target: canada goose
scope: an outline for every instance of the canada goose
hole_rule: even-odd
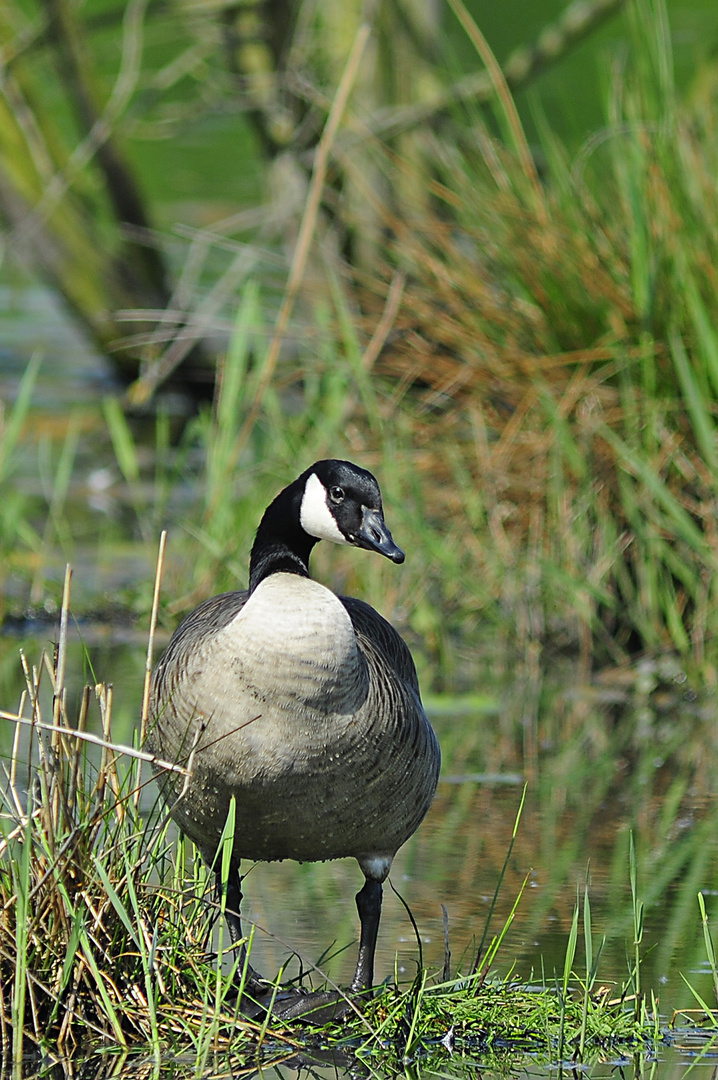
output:
[[[275,498],[261,520],[251,552],[248,590],[222,594],[197,606],[175,632],[153,675],[148,746],[161,759],[192,765],[189,783],[175,772],[157,770],[162,795],[178,825],[213,865],[232,796],[236,799],[236,823],[226,906],[232,942],[240,941],[240,859],[317,861],[353,856],[367,879],[356,900],[362,928],[352,992],[371,989],[383,882],[399,847],[415,832],[433,800],[440,766],[440,748],[421,704],[415,667],[408,647],[391,625],[364,601],[338,596],[308,576],[311,548],[322,539],[375,551],[400,564],[405,559],[384,522],[380,490],[374,475],[350,462],[331,459],[316,462]]]

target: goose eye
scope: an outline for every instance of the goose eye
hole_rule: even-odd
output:
[[[329,493],[331,501],[336,504],[340,504],[344,499],[344,491],[341,487],[337,486],[330,487]]]

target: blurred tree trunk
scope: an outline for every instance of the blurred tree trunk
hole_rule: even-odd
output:
[[[318,143],[358,27],[369,23],[372,32],[332,156],[313,247],[318,257],[308,265],[304,283],[310,292],[315,279],[325,295],[324,261],[331,253],[370,273],[384,253],[384,238],[408,204],[415,210],[428,200],[439,157],[458,135],[450,114],[458,102],[496,99],[496,83],[482,66],[451,86],[442,67],[438,44],[446,0],[117,0],[117,8],[100,8],[94,19],[122,21],[120,58],[111,88],[95,59],[87,5],[68,0],[6,0],[0,7],[0,214],[7,224],[9,249],[42,271],[128,381],[136,379],[134,401],[143,402],[168,378],[195,394],[211,392],[215,367],[200,354],[200,338],[214,319],[230,321],[244,270],[209,285],[213,305],[202,307],[204,296],[189,296],[188,279],[203,290],[207,282],[182,271],[180,300],[175,303],[161,250],[153,242],[151,216],[120,144],[121,125],[155,75],[143,61],[144,20],[149,3],[163,35],[163,75],[141,105],[162,94],[166,72],[204,68],[194,83],[196,114],[231,108],[250,116],[267,163],[267,226],[260,243],[273,252],[282,247],[291,261]],[[504,76],[512,89],[524,84],[621,5],[622,0],[576,0],[532,47],[517,51],[507,62]],[[170,42],[169,19],[182,24],[184,39]],[[439,124],[447,121],[449,135],[442,145]]]
[[[49,19],[49,28],[56,43],[55,55],[59,79],[73,104],[80,134],[83,139],[92,139],[100,124],[103,110],[95,88],[98,81],[91,62],[88,45],[77,17],[76,6],[67,0],[43,0]],[[149,234],[151,226],[149,216],[135,177],[124,158],[111,131],[106,137],[96,136],[95,164],[104,176],[106,193],[117,223]],[[130,236],[123,235],[117,257],[118,263],[124,268],[123,277],[133,279],[132,289],[148,292],[148,299],[154,298],[153,307],[163,306],[170,299],[166,284],[166,269],[157,247],[139,243]],[[145,0],[137,5],[136,18],[144,18]]]
[[[0,19],[0,45],[4,62],[0,82],[0,212],[8,231],[8,245],[14,256],[39,271],[59,293],[128,383],[136,377],[142,364],[153,359],[151,312],[164,311],[171,300],[162,253],[152,244],[150,217],[133,173],[125,161],[116,138],[116,127],[134,92],[139,72],[145,0],[131,0],[126,9],[122,65],[108,102],[103,107],[89,47],[76,5],[64,0],[44,0],[29,22],[19,7],[4,6]],[[177,379],[192,391],[212,384],[212,375],[193,355]],[[127,323],[118,319],[119,311],[148,311],[148,321],[132,322],[132,337],[146,340],[139,346],[122,347],[128,336]],[[73,133],[70,138],[57,118],[70,106]],[[48,104],[47,87],[40,87],[42,76],[51,80],[57,100]],[[52,63],[38,70],[37,50],[45,48]]]
[[[402,133],[390,140],[390,147],[402,160],[400,187],[388,182],[383,165],[386,141],[380,144],[372,128],[372,119],[387,109],[425,102],[440,89],[438,46],[441,7],[438,0],[373,0],[345,0],[340,4],[301,0],[227,0],[219,15],[229,70],[234,74],[239,91],[247,97],[252,121],[269,156],[274,162],[274,196],[292,201],[294,194],[284,185],[296,186],[298,174],[308,178],[313,163],[313,152],[354,38],[362,22],[371,22],[373,31],[352,96],[353,132],[362,143],[361,154],[340,157],[332,191],[325,200],[325,210],[339,229],[339,242],[345,255],[356,265],[371,266],[376,258],[386,217],[377,209],[402,201],[402,183],[426,191],[427,159],[423,149],[424,134],[416,130]]]

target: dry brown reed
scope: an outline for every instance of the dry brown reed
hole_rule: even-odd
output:
[[[600,663],[644,649],[675,649],[704,662],[716,639],[711,583],[718,560],[714,520],[717,405],[715,244],[718,209],[708,190],[715,168],[712,115],[703,99],[698,107],[673,105],[657,120],[649,89],[638,78],[617,88],[612,126],[572,164],[550,136],[540,202],[527,190],[522,162],[477,121],[474,147],[463,152],[437,142],[433,209],[387,211],[388,252],[383,269],[354,276],[369,331],[376,321],[398,266],[406,277],[400,309],[374,371],[384,379],[384,418],[404,417],[434,524],[463,522],[467,546],[478,540],[474,573],[487,584],[479,606],[509,600],[510,616],[537,625],[524,600],[535,580],[539,631],[578,645]],[[500,566],[515,574],[509,586]]]

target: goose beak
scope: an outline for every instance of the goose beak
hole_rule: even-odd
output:
[[[403,563],[406,554],[394,543],[390,532],[385,523],[381,510],[370,509],[363,506],[362,523],[354,538],[355,545],[361,548],[375,551],[385,556],[398,564]]]

